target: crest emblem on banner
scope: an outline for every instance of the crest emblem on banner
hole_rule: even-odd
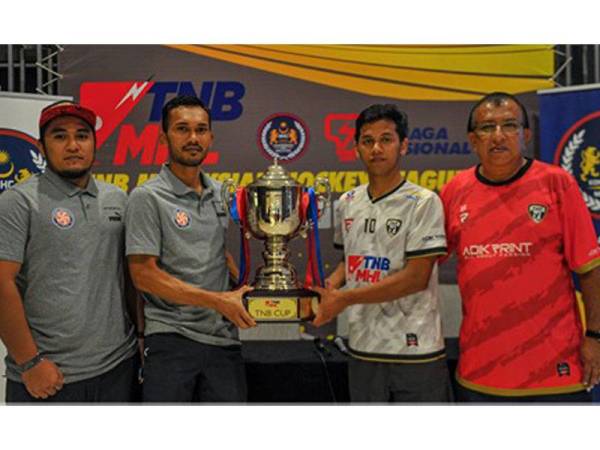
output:
[[[392,237],[396,235],[399,231],[403,222],[399,219],[391,218],[392,219],[387,219],[386,224],[386,230],[388,234]]]
[[[26,134],[16,130],[10,129],[0,129],[0,193],[14,185],[24,181],[36,173],[43,172],[46,166],[46,161],[38,149],[36,139]]]
[[[258,146],[267,156],[269,160],[276,158],[281,161],[291,161],[299,157],[307,147],[308,141],[308,128],[300,118],[294,115],[286,113],[279,113],[270,116],[260,124],[258,131]]]
[[[555,152],[555,162],[568,172],[572,174],[577,181],[584,200],[591,213],[596,219],[600,219],[600,111],[596,111],[576,121],[563,136]]]
[[[532,204],[528,206],[528,212],[531,219],[536,223],[540,223],[545,217],[547,213],[548,208],[544,205],[538,204]]]

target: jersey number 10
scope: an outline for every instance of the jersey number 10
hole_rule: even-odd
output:
[[[365,218],[364,231],[366,233],[375,233],[376,225],[376,219],[372,218],[367,218],[366,220]]]

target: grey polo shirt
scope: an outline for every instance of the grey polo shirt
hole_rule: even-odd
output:
[[[126,312],[123,290],[124,214],[126,207],[126,194],[114,186],[90,179],[87,188],[82,190],[47,169],[45,173],[36,175],[0,195],[0,260],[22,263],[16,282],[22,297],[25,314],[38,349],[56,364],[64,374],[66,383],[88,379],[108,371],[136,352],[136,340],[134,330]],[[8,379],[20,382],[20,371],[9,355],[6,359]]]
[[[220,198],[220,184],[201,173],[201,181],[204,187],[201,196],[186,185],[173,174],[167,165],[163,165],[159,175],[131,192],[126,213],[126,255],[157,255],[159,267],[180,280],[200,288],[211,291],[224,291],[228,289],[228,272],[225,256],[225,242],[228,217],[225,207]],[[213,309],[175,304],[151,294],[143,293],[145,301],[145,334],[162,333],[176,333],[198,342],[222,346],[240,344],[236,327]]]

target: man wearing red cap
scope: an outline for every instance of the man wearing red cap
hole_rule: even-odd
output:
[[[40,117],[40,147],[47,161],[47,170],[4,192],[0,197],[0,336],[8,351],[6,399],[8,403],[41,401],[68,402],[130,402],[136,385],[137,358],[134,328],[125,310],[123,252],[123,219],[127,194],[114,186],[94,180],[90,173],[95,157],[95,112],[74,103],[62,101],[44,108]]]

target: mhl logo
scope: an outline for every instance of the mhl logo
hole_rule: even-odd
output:
[[[348,270],[350,277],[354,277],[354,281],[364,281],[370,283],[375,283],[381,280],[381,276],[382,272],[387,272],[390,268],[390,260],[385,257],[368,256],[358,255],[348,255]]]
[[[168,158],[168,147],[159,143],[161,115],[164,104],[174,95],[191,95],[200,98],[210,110],[212,121],[231,121],[239,118],[243,112],[243,106],[241,101],[245,94],[244,84],[232,81],[206,81],[196,85],[189,81],[120,81],[118,82],[83,82],[80,88],[80,100],[81,104],[94,110],[99,118],[97,128],[97,145],[99,149],[118,128],[118,137],[113,159],[113,166],[121,166],[132,160],[137,160],[141,166],[154,166],[163,164]],[[151,97],[152,101],[147,120],[140,132],[134,123],[123,123],[136,106],[147,96]],[[216,164],[220,158],[218,152],[213,151],[208,153],[204,165]]]

